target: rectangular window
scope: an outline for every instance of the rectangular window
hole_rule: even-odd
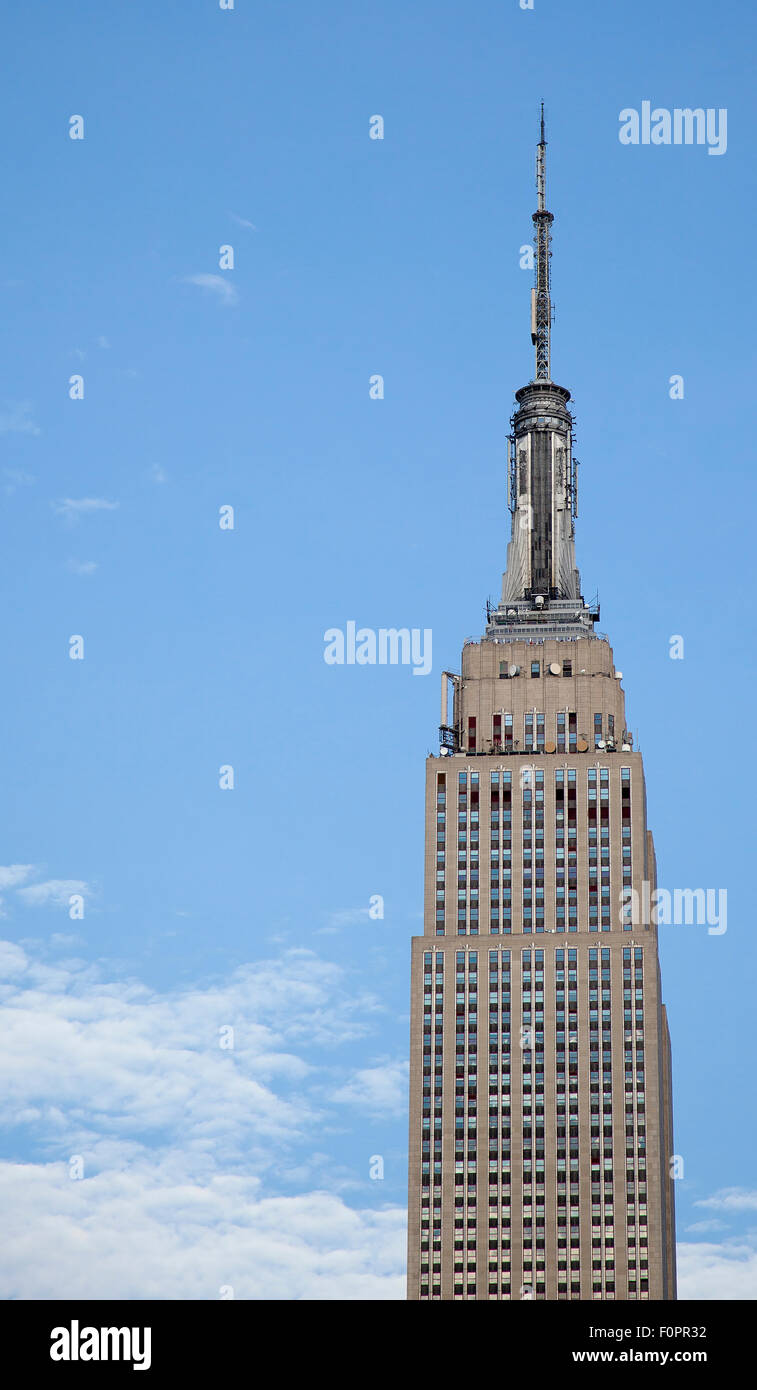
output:
[[[540,675],[540,661],[532,661],[531,666],[531,678],[538,678]]]
[[[476,716],[468,716],[468,752],[476,752]]]

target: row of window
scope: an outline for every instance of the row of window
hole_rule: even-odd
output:
[[[586,770],[586,851],[589,880],[585,916],[589,931],[611,931],[613,919],[625,929],[631,930],[632,896],[626,893],[620,914],[613,914],[610,875],[610,769],[597,767]],[[544,770],[525,767],[520,770],[521,802],[521,931],[546,931],[545,879]],[[557,930],[577,931],[579,926],[577,883],[578,875],[577,770],[554,770],[554,923]],[[491,772],[489,799],[489,893],[487,930],[492,934],[512,932],[512,775],[508,770]],[[457,933],[478,935],[480,927],[480,875],[481,871],[479,773],[458,773],[457,902]],[[437,774],[437,839],[435,909],[435,934],[444,936],[451,905],[447,901],[447,804],[446,773]],[[630,768],[620,769],[620,821],[623,889],[630,889],[632,881]],[[486,872],[486,843],[483,867]]]
[[[544,753],[566,752],[573,753],[586,751],[589,745],[588,733],[578,730],[576,710],[566,709],[555,712],[553,723],[552,717],[535,709],[524,713],[522,729],[515,726],[513,714],[503,709],[492,714],[490,733],[486,735],[485,752],[513,754],[517,751]],[[617,745],[615,715],[595,711],[592,724],[594,748],[614,751]],[[466,719],[464,750],[470,753],[478,752],[479,724],[478,716],[470,715]],[[624,732],[623,743],[627,736]]]
[[[476,1212],[476,1065],[470,1072],[471,1044],[470,1017],[476,1018],[479,987],[478,952],[455,952],[456,1008],[459,1026],[460,1001],[463,1005],[463,1043],[455,1048],[458,1062],[467,1055],[469,1072],[466,1096],[465,1067],[456,1067],[455,1104],[456,1147],[454,1276],[457,1287],[465,1271],[461,1257],[463,1214],[467,1207],[469,1242],[475,1252]],[[532,1182],[525,1141],[543,1144],[543,1107],[538,1085],[533,1119],[527,1112],[532,1100],[524,1095],[523,1132],[524,1139],[521,1229],[522,1257],[517,1282],[544,1297],[543,1262],[538,1253],[544,1249],[544,1175]],[[506,1141],[510,1138],[509,1103],[503,1104],[501,1137],[498,1099],[490,1102],[489,1126],[490,1166],[499,1170],[493,1186],[490,1171],[489,1200],[489,1249],[500,1247],[503,1253],[489,1263],[489,1296],[509,1296],[511,1207],[509,1200],[510,1178],[503,1168],[499,1193],[498,1176]],[[614,1228],[611,1190],[593,1182],[591,1213],[592,1245],[592,1292],[614,1296]],[[531,1032],[530,1003],[543,999],[545,951],[525,949],[521,954],[522,993],[529,996],[528,1015],[520,1031],[523,1073],[532,1071],[543,1048],[543,1033]],[[645,1296],[648,1289],[646,1262],[646,1211],[642,1193],[637,1213],[630,1198],[626,1245],[629,1259],[628,1297]],[[557,1249],[567,1247],[567,1235],[571,1232],[572,1269],[579,1258],[578,1182],[557,1185]],[[556,948],[554,955],[556,1003],[567,991],[569,1012],[577,1000],[577,950]],[[503,949],[488,952],[489,984],[490,1013],[510,993],[511,952]],[[557,1112],[558,1150],[562,1139],[566,1154],[577,1148],[577,1095],[571,1086],[569,1112],[565,1118],[565,1092],[558,1079]],[[430,1271],[434,1283],[440,1278],[441,1258],[441,1137],[433,1141],[439,1157],[434,1164],[433,1264]],[[610,950],[591,948],[588,954],[589,1000],[595,991],[609,1004]],[[431,1201],[430,1158],[423,1163],[421,1233],[422,1285],[428,1285],[430,1261],[429,1239]],[[440,1012],[443,1002],[444,954],[424,952],[424,992],[428,999],[434,985],[434,1001]],[[424,1058],[423,1119],[424,1151],[430,1155],[432,1069],[429,1058]],[[632,972],[641,986],[643,949],[627,947],[622,952],[623,987],[629,991]],[[434,1075],[434,1134],[442,1129],[442,1058],[438,1055]],[[592,1099],[592,1139],[600,1139],[599,1100]],[[567,1293],[567,1263],[558,1258],[558,1290]],[[611,1131],[611,1096],[603,1099],[604,1135]],[[635,1128],[625,1125],[626,1153]],[[643,1129],[640,1123],[635,1136],[643,1151]],[[475,1282],[460,1292],[475,1297]],[[536,1253],[536,1281],[533,1277],[533,1249]],[[468,1277],[477,1268],[468,1260]],[[474,1060],[478,1041],[472,1039]],[[570,1169],[577,1168],[577,1152]],[[602,1230],[603,1241],[593,1234]],[[462,1148],[465,1159],[457,1159]]]

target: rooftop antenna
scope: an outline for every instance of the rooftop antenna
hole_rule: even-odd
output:
[[[535,286],[532,290],[531,305],[531,335],[535,350],[535,381],[551,381],[550,335],[552,314],[550,292],[551,225],[554,219],[552,214],[546,210],[545,195],[546,169],[546,144],[544,106],[542,101],[540,116],[540,139],[537,148],[536,166],[537,212],[532,215],[535,228],[534,242],[536,250],[535,265]]]
[[[542,101],[540,119],[540,141],[537,147],[537,176],[538,210],[543,212],[546,208],[545,197],[545,154],[546,146],[544,112],[544,105]]]

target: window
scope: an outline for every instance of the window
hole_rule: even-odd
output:
[[[532,661],[531,666],[531,678],[538,678],[540,675],[540,661]]]
[[[562,668],[563,677],[572,677],[572,662],[568,660],[564,660]]]

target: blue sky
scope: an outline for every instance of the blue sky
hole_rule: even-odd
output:
[[[752,1299],[757,1291],[753,1012],[750,810],[753,540],[752,389],[753,7],[680,0],[624,6],[544,0],[370,6],[201,0],[118,6],[48,3],[7,15],[3,65],[5,215],[0,226],[3,375],[0,393],[4,670],[3,989],[12,1041],[1,1181],[16,1217],[1,1287],[4,1296],[200,1297],[403,1297],[409,937],[421,930],[424,755],[435,746],[439,670],[457,667],[462,638],[482,632],[485,598],[498,595],[509,527],[504,505],[504,452],[513,392],[531,377],[527,273],[518,259],[532,232],[534,143],[539,99],[548,113],[548,205],[554,212],[554,377],[574,393],[581,478],[578,554],[586,597],[598,593],[645,761],[661,884],[728,888],[728,933],[666,927],[660,948],[674,1050],[682,1293]],[[322,633],[348,621],[433,629],[434,673],[424,680],[402,667],[327,667]],[[618,113],[647,100],[662,107],[728,108],[728,150],[620,145]],[[82,891],[84,920],[69,920],[68,898]],[[385,897],[384,920],[367,918],[371,894]],[[70,635],[84,636],[84,661],[68,659]],[[384,141],[368,139],[371,115],[384,116]],[[221,505],[235,507],[234,531],[218,528]],[[219,269],[219,246],[234,246],[234,270]],[[84,116],[84,140],[68,139],[71,115]],[[234,791],[217,786],[223,764],[235,767]],[[368,398],[373,373],[385,377],[384,400]],[[668,658],[671,635],[684,636],[684,660]],[[669,399],[671,375],[684,376],[684,400]],[[84,399],[68,399],[71,375],[84,377]],[[370,1156],[383,1156],[384,1180],[369,1179]],[[219,1029],[232,1026],[234,1049],[221,1049]]]

